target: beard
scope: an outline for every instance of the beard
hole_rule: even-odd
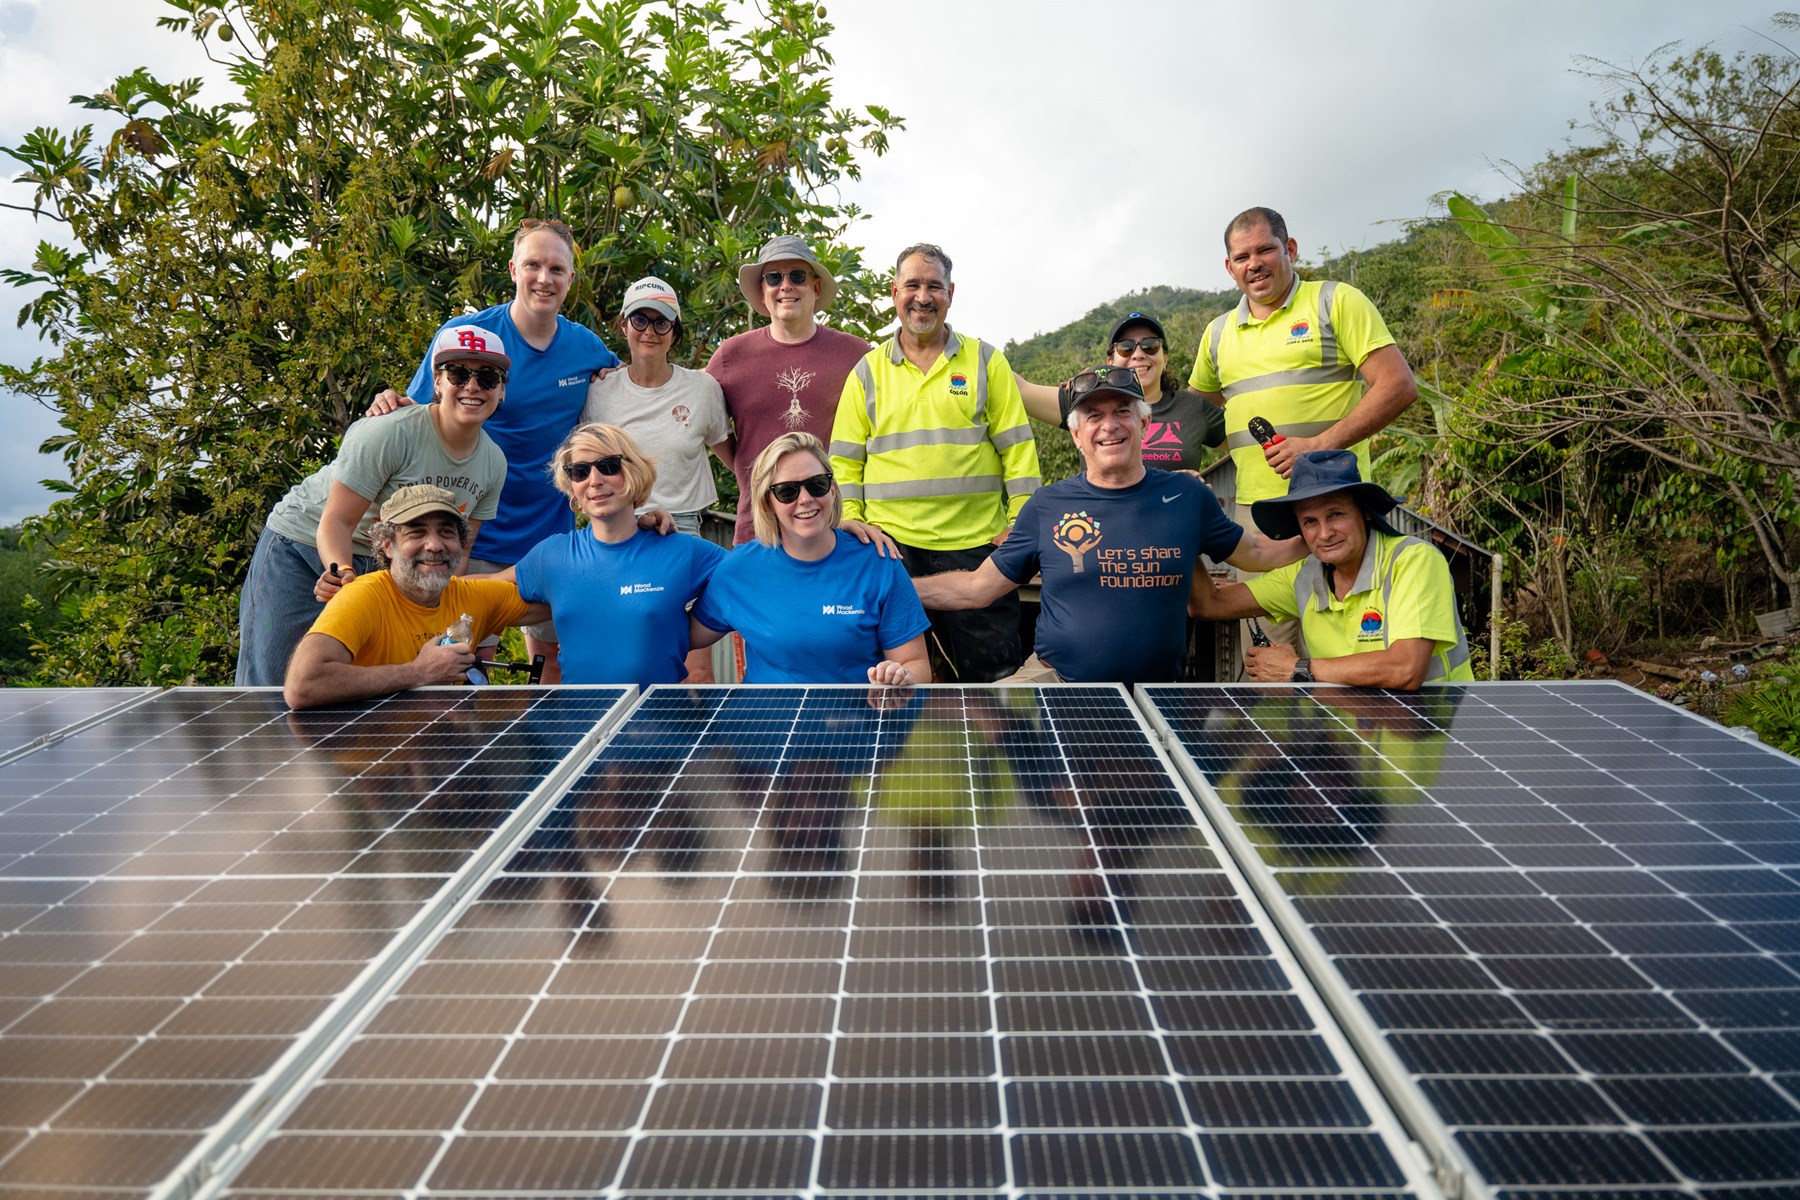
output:
[[[450,577],[448,573],[443,574],[427,573],[419,569],[421,564],[443,564],[454,568],[456,562],[451,555],[439,553],[421,553],[410,557],[399,557],[394,560],[393,571],[405,590],[426,597],[435,602],[446,588]]]

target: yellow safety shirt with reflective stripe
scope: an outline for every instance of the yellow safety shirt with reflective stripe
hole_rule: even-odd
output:
[[[1246,581],[1260,607],[1274,620],[1299,618],[1308,654],[1314,658],[1333,658],[1386,649],[1393,641],[1422,637],[1435,643],[1426,681],[1473,681],[1466,638],[1457,610],[1448,562],[1436,548],[1418,538],[1390,535],[1371,529],[1369,544],[1349,593],[1341,601],[1333,594],[1321,563],[1314,556]]]
[[[1262,416],[1286,436],[1309,437],[1319,435],[1353,410],[1365,391],[1356,370],[1372,352],[1395,342],[1375,306],[1353,286],[1333,281],[1296,281],[1279,309],[1260,322],[1252,316],[1247,297],[1232,311],[1215,318],[1204,330],[1189,383],[1196,389],[1225,395],[1226,443],[1236,467],[1237,504],[1286,495],[1287,481],[1269,467],[1259,443],[1247,432],[1251,417]],[[1366,440],[1350,447],[1367,476],[1368,448]]]
[[[949,331],[946,346],[929,371],[923,372],[905,357],[895,337],[870,350],[846,380],[833,423],[829,462],[842,494],[844,518],[876,523],[902,544],[930,550],[960,550],[980,546],[1009,525],[1041,482],[1034,437],[1012,372],[1003,354],[986,343]]]

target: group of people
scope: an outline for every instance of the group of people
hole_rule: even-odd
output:
[[[1472,676],[1443,556],[1385,523],[1395,500],[1359,475],[1368,439],[1413,401],[1412,374],[1373,305],[1350,285],[1298,279],[1295,244],[1279,214],[1259,207],[1237,216],[1225,230],[1226,266],[1244,296],[1205,330],[1187,388],[1168,369],[1166,334],[1156,318],[1134,311],[1112,327],[1105,360],[1054,387],[1022,380],[993,345],[951,329],[952,262],[940,247],[919,243],[899,253],[891,290],[899,328],[877,347],[820,322],[837,282],[801,238],[773,237],[738,273],[739,290],[767,324],[724,341],[701,372],[670,361],[685,332],[675,290],[651,276],[628,288],[615,324],[630,357],[623,367],[598,335],[560,315],[575,270],[572,234],[560,221],[524,220],[513,242],[514,299],[440,328],[405,395],[385,391],[346,435],[337,460],[294,487],[269,516],[242,592],[238,684],[282,685],[295,708],[465,678],[504,626],[524,624],[528,654],[545,656],[544,682],[710,682],[708,646],[732,630],[743,638],[747,682],[1165,681],[1180,676],[1189,618],[1271,617],[1276,644],[1249,650],[1245,677],[1403,687]],[[737,475],[740,509],[731,553],[699,537],[698,514],[716,501],[709,454]],[[1083,459],[1079,475],[1042,487],[1030,417],[1066,425]],[[1238,468],[1235,522],[1195,473],[1203,446],[1224,443]],[[1017,589],[1040,580],[1035,648],[1021,647]],[[1216,589],[1201,556],[1239,568],[1240,582]]]

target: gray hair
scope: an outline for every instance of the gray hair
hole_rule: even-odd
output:
[[[386,570],[391,564],[391,557],[386,550],[397,538],[398,530],[404,523],[392,523],[378,520],[371,528],[369,538],[375,557],[380,568]],[[456,517],[459,540],[459,549],[466,549],[471,543],[471,532],[469,522],[459,514],[450,514]]]
[[[935,260],[941,265],[946,281],[951,279],[953,270],[951,259],[939,246],[931,243],[917,243],[907,247],[900,252],[895,261],[895,273],[898,275],[905,261],[910,257],[917,255]]]
[[[1152,414],[1151,406],[1146,400],[1139,398],[1131,398],[1131,408],[1141,421],[1147,422]],[[1065,425],[1069,432],[1073,433],[1077,426],[1080,413],[1080,404],[1073,406],[1065,421]]]

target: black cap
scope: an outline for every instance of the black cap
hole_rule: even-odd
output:
[[[1161,325],[1156,319],[1143,313],[1134,311],[1128,314],[1115,323],[1105,345],[1109,354],[1112,345],[1119,340],[1120,336],[1125,329],[1134,325],[1146,326],[1153,331],[1154,335],[1166,342],[1167,338]]]
[[[1058,388],[1058,403],[1061,422],[1066,429],[1069,416],[1078,404],[1102,395],[1117,395],[1140,401],[1144,399],[1142,388],[1132,368],[1102,364],[1079,373]],[[1077,393],[1072,388],[1073,383],[1087,376],[1094,376],[1094,385]]]

